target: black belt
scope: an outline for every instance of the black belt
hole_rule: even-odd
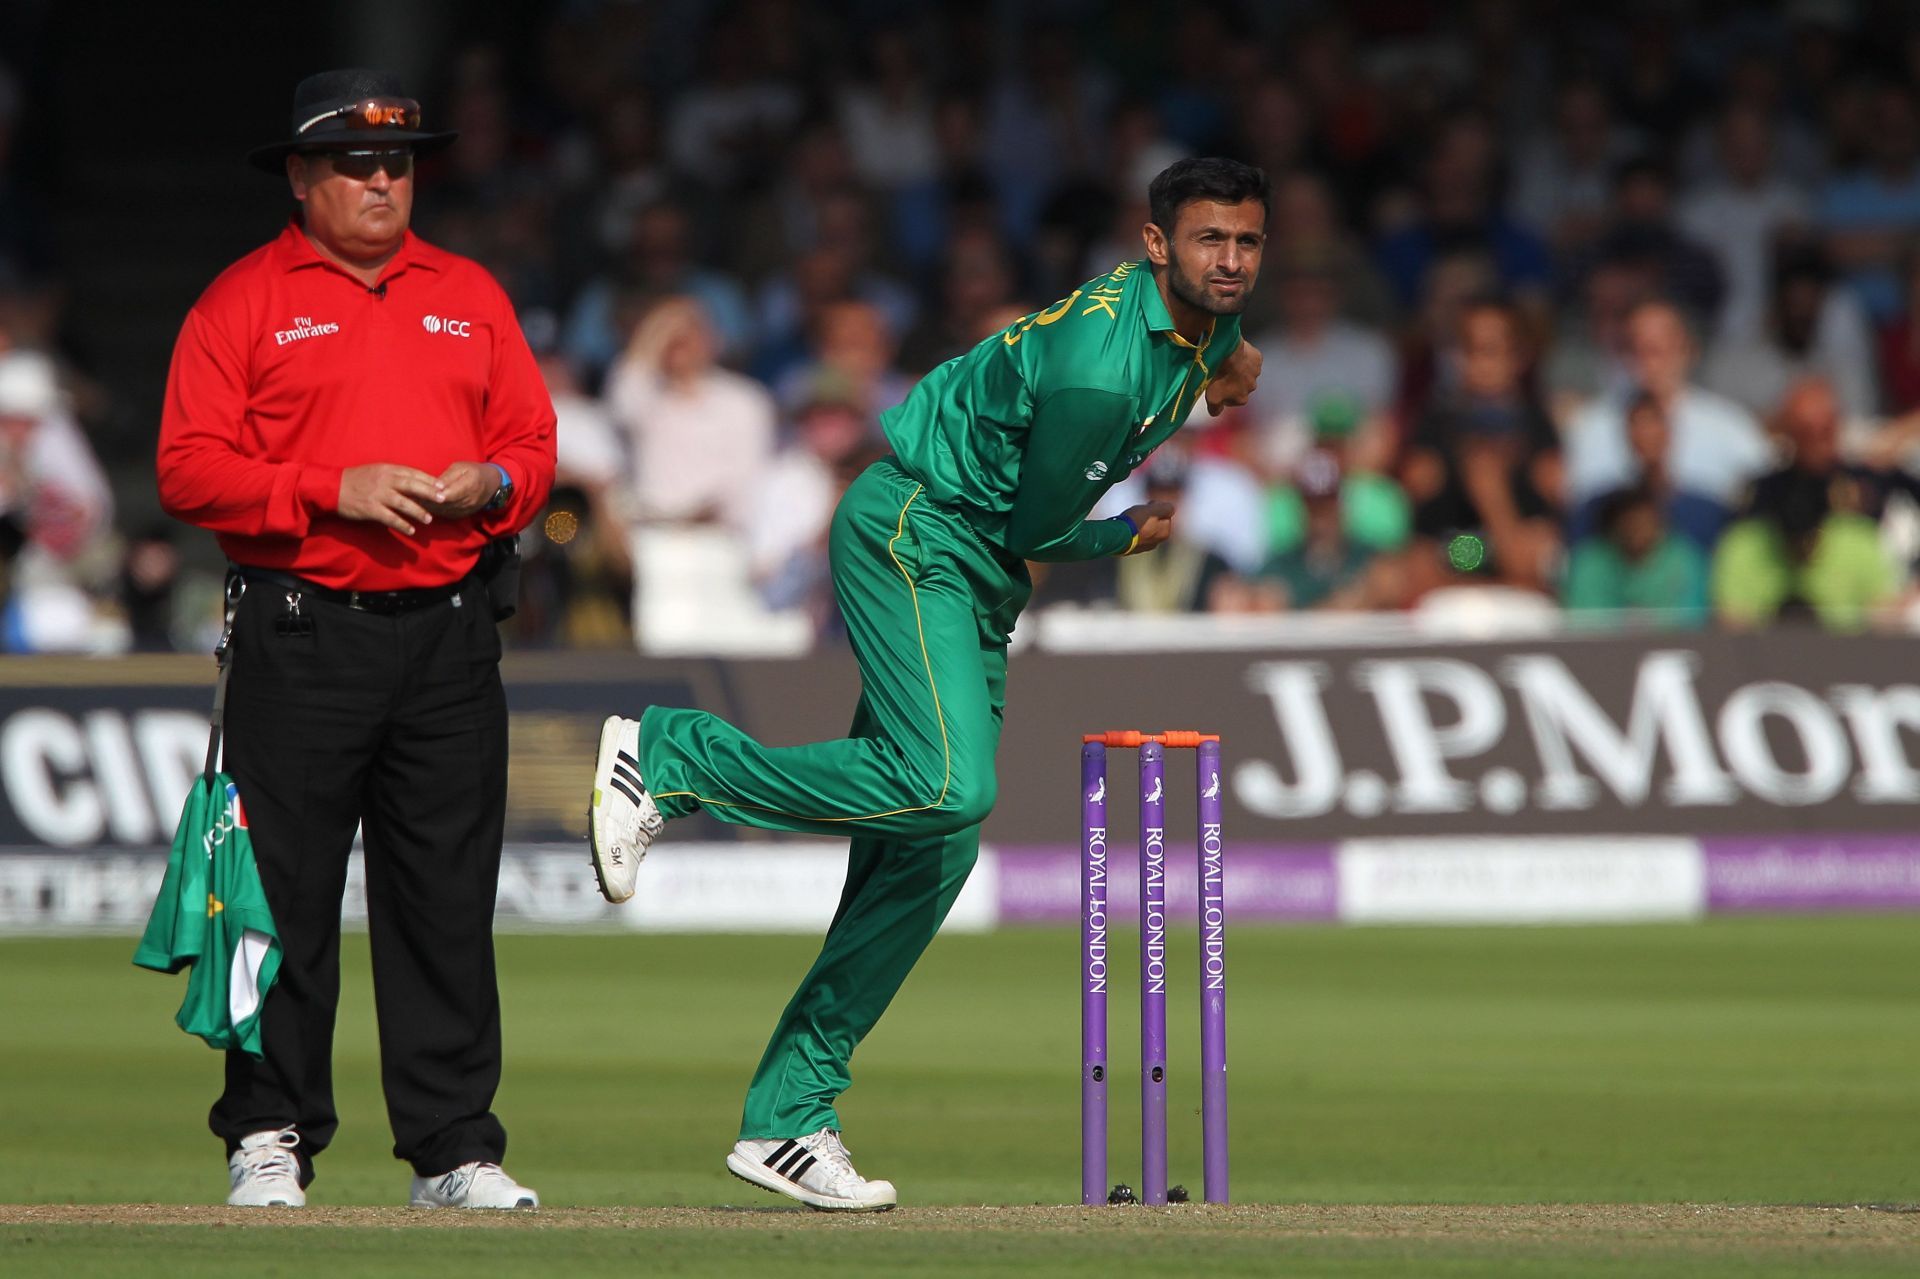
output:
[[[395,615],[410,612],[452,599],[464,591],[472,576],[441,586],[381,591],[343,590],[326,587],[289,573],[246,566],[235,565],[232,570],[246,581],[272,584],[285,590],[299,592],[303,598],[338,604],[354,610],[383,615]]]

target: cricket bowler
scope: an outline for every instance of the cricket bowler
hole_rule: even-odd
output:
[[[1110,520],[1086,519],[1101,498],[1176,431],[1203,397],[1211,412],[1247,402],[1262,358],[1240,335],[1240,317],[1259,274],[1270,194],[1265,173],[1229,158],[1179,160],[1151,181],[1144,261],[1127,262],[930,372],[881,422],[892,453],[858,476],[838,505],[829,534],[832,580],[864,686],[848,737],[793,747],[767,747],[707,711],[653,706],[638,720],[610,716],[601,733],[589,812],[590,855],[602,894],[615,903],[633,897],[640,860],[667,820],[700,811],[738,825],[851,839],[846,885],[820,954],[780,1018],[748,1089],[738,1140],[725,1163],[736,1176],[821,1210],[879,1211],[898,1202],[893,1184],[859,1176],[842,1141],[834,1101],[850,1085],[849,1062],[933,937],[976,862],[981,824],[994,805],[1010,633],[1032,590],[1026,561],[1070,561],[1149,552],[1169,538],[1175,509],[1166,501],[1141,504]]]

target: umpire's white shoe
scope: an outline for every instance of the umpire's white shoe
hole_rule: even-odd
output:
[[[633,897],[639,866],[647,850],[664,826],[664,820],[641,778],[638,759],[640,723],[612,715],[605,721],[601,733],[588,820],[591,860],[600,891],[609,902],[620,903]]]
[[[229,1157],[230,1192],[226,1202],[231,1206],[256,1207],[305,1207],[305,1196],[299,1181],[299,1164],[294,1152],[299,1143],[298,1133],[291,1128],[253,1133],[242,1138],[239,1149]]]
[[[888,1211],[897,1205],[897,1191],[890,1181],[864,1179],[853,1167],[849,1153],[835,1130],[825,1129],[796,1139],[752,1139],[739,1141],[727,1157],[727,1167],[735,1176],[768,1190],[788,1196],[819,1211]]]
[[[478,1161],[465,1163],[447,1172],[430,1178],[415,1176],[411,1184],[410,1206],[424,1208],[454,1208],[506,1210],[539,1208],[539,1199],[536,1192],[515,1182],[498,1164]]]

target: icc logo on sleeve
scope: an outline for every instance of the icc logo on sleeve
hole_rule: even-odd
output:
[[[470,337],[470,321],[458,320],[429,314],[423,317],[422,324],[426,331],[431,334],[445,333],[449,335],[464,338]]]

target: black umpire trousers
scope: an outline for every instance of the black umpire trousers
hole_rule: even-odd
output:
[[[210,1112],[210,1126],[232,1152],[249,1133],[292,1126],[299,1130],[303,1185],[337,1129],[331,1063],[339,983],[340,914],[353,832],[362,829],[382,1081],[397,1156],[428,1178],[473,1160],[500,1162],[507,1136],[491,1109],[502,1066],[492,926],[503,834],[508,723],[499,672],[500,642],[483,587],[470,581],[455,598],[384,616],[303,596],[295,616],[286,586],[253,579],[235,615],[226,724],[226,766],[237,785],[284,953],[280,974],[263,1007],[263,1059],[236,1050],[226,1054],[225,1091]]]

